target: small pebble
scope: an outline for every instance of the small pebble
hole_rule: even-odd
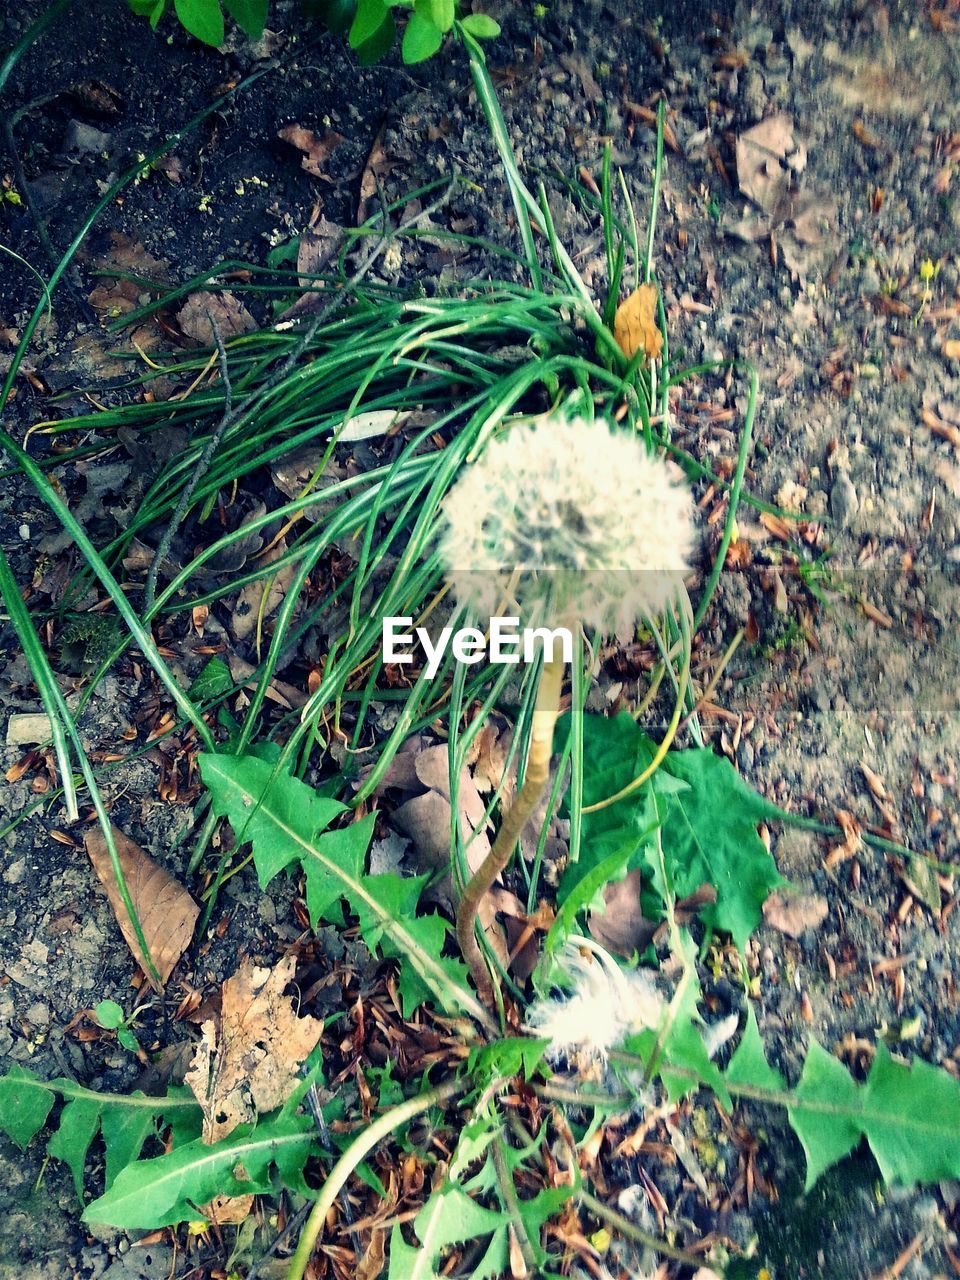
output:
[[[830,497],[831,514],[841,527],[845,528],[849,525],[860,509],[860,502],[855,488],[848,474],[844,471],[840,471],[833,484]]]

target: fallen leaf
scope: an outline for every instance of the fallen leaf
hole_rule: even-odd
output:
[[[322,136],[300,125],[290,125],[278,131],[278,137],[287,142],[302,152],[301,167],[311,175],[328,182],[333,181],[323,170],[338,146],[346,140],[343,135],[331,129],[327,129]]]
[[[905,885],[914,896],[926,905],[936,918],[940,915],[942,904],[940,886],[935,868],[928,859],[913,854],[910,859],[908,868],[901,876]]]
[[[643,915],[640,895],[644,875],[639,868],[629,872],[623,879],[608,883],[603,889],[604,912],[591,912],[587,919],[588,932],[600,944],[617,955],[629,958],[649,944],[657,930],[657,923],[649,920]]]
[[[177,314],[177,321],[183,333],[204,346],[212,346],[215,342],[214,324],[224,340],[256,330],[256,322],[236,296],[228,291],[222,292],[199,291],[190,295],[187,301]]]
[[[298,1017],[292,999],[284,994],[285,987],[292,981],[296,965],[295,956],[287,955],[272,969],[255,966],[248,956],[243,959],[237,972],[223,983],[220,1016],[202,1023],[202,1038],[185,1079],[204,1112],[203,1139],[210,1144],[229,1134],[238,1124],[252,1122],[260,1115],[282,1106],[298,1081],[297,1069],[319,1042],[324,1023],[310,1016]]]
[[[660,356],[664,339],[658,326],[656,313],[658,293],[656,285],[647,283],[638,287],[617,309],[614,319],[614,337],[627,359],[632,359],[641,349],[650,360]]]
[[[152,959],[160,978],[159,985],[151,976],[118,887],[104,836],[98,826],[85,834],[85,846],[96,873],[106,889],[107,896],[127,944],[155,990],[161,992],[172,971],[191,940],[199,909],[187,891],[120,830],[111,826],[127,888]]]
[[[237,1196],[227,1196],[219,1195],[206,1204],[200,1207],[200,1213],[212,1223],[217,1226],[236,1225],[243,1222],[250,1214],[255,1196],[251,1193]]]
[[[264,577],[248,583],[241,589],[231,615],[231,630],[237,640],[245,640],[254,635],[258,627],[278,609],[296,573],[296,565],[288,564],[272,573],[268,570]],[[259,562],[265,568],[285,553],[287,549],[285,540],[281,539]]]
[[[559,60],[562,66],[579,80],[585,97],[592,102],[599,102],[602,96],[601,90],[583,54],[566,53],[560,55]]]
[[[788,155],[794,151],[793,122],[788,114],[779,112],[747,130],[737,138],[736,149],[737,174],[740,190],[766,213],[771,214],[790,187],[790,175],[784,163]]]
[[[803,933],[820,925],[829,912],[829,906],[826,898],[821,895],[807,894],[792,894],[779,889],[767,897],[763,904],[763,914],[767,924],[792,938],[799,938]]]
[[[389,174],[395,162],[387,156],[383,146],[383,131],[382,128],[373,142],[361,175],[358,201],[357,224],[361,225],[368,218],[368,203],[376,193],[381,180]]]
[[[364,1252],[356,1264],[355,1280],[375,1280],[383,1273],[385,1262],[385,1250],[387,1238],[387,1231],[374,1229],[369,1234],[369,1242]]]

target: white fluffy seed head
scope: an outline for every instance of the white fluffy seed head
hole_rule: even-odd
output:
[[[671,601],[690,560],[694,542],[693,498],[677,467],[649,453],[638,435],[603,422],[547,416],[515,427],[491,442],[451,489],[443,505],[444,524],[440,547],[441,560],[459,601],[481,617],[516,612],[527,626],[572,615],[585,625],[607,633],[620,631],[657,612]]]
[[[571,988],[568,995],[535,1001],[527,1011],[526,1026],[533,1034],[551,1041],[546,1056],[553,1061],[564,1058],[574,1061],[583,1069],[605,1062],[608,1053],[630,1035],[645,1028],[658,1026],[665,1004],[656,986],[652,971],[645,969],[623,970],[607,952],[592,940],[581,938],[568,943],[560,957],[560,966]],[[592,958],[581,953],[585,948],[592,953]]]

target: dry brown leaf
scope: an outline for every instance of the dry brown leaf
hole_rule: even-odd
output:
[[[152,959],[160,978],[159,986],[151,976],[118,887],[104,837],[99,827],[86,832],[85,846],[96,873],[104,886],[112,909],[131,952],[144,970],[152,987],[160,992],[192,938],[199,908],[185,889],[120,830],[111,826],[122,871]]]
[[[177,314],[177,321],[184,334],[205,346],[212,346],[215,342],[214,324],[224,340],[252,331],[257,328],[255,320],[235,295],[229,292],[200,291],[191,295]]]
[[[827,899],[821,895],[809,894],[794,894],[776,890],[765,901],[762,909],[766,923],[792,938],[798,938],[809,929],[817,928],[826,917],[829,911]]]
[[[355,1280],[376,1280],[383,1272],[385,1265],[385,1249],[387,1238],[387,1230],[375,1229],[370,1232],[369,1241],[363,1254],[357,1262],[355,1274]]]
[[[203,1139],[210,1144],[230,1133],[236,1126],[283,1105],[298,1080],[297,1070],[319,1041],[324,1022],[312,1017],[298,1017],[291,998],[282,994],[294,975],[295,958],[288,954],[272,970],[256,966],[245,956],[237,972],[223,983],[220,1017],[202,1023],[202,1038],[185,1079],[204,1112]]]
[[[206,1204],[200,1207],[200,1213],[212,1223],[218,1226],[235,1225],[243,1222],[249,1215],[253,1206],[254,1196],[251,1192],[237,1196],[218,1196]]]
[[[643,875],[639,868],[629,872],[623,879],[608,883],[603,890],[605,912],[591,912],[587,919],[588,930],[594,939],[615,954],[629,958],[649,944],[657,930],[657,924],[645,918],[642,911],[640,897]]]
[[[362,224],[368,216],[368,204],[377,191],[380,180],[388,175],[395,162],[387,156],[383,146],[383,131],[382,128],[373,142],[360,179],[357,219],[358,225]]]
[[[595,78],[584,54],[565,53],[560,55],[559,60],[562,66],[579,80],[584,94],[588,101],[595,102],[601,101],[602,93],[600,87]]]
[[[779,113],[762,121],[739,136],[736,145],[736,158],[739,189],[766,213],[771,214],[790,187],[790,176],[782,162],[794,150],[793,121],[787,113]]]
[[[290,125],[278,131],[278,137],[289,143],[302,152],[301,167],[311,175],[328,182],[333,181],[323,170],[338,146],[346,140],[344,136],[331,129],[326,130],[322,136],[300,125]]]
[[[641,349],[650,360],[660,356],[664,339],[658,325],[656,316],[658,292],[655,284],[647,283],[638,287],[617,309],[614,320],[614,337],[627,359],[632,359]]]
[[[257,629],[258,621],[262,623],[278,609],[296,573],[296,565],[287,564],[273,573],[268,572],[264,578],[247,583],[239,593],[231,617],[231,629],[236,639],[245,640],[253,636]],[[286,542],[282,539],[258,562],[265,567],[286,553]],[[266,591],[266,601],[262,600]]]

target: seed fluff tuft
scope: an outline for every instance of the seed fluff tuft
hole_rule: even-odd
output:
[[[528,626],[573,615],[585,625],[609,634],[631,627],[640,619],[656,614],[671,601],[689,564],[694,544],[694,506],[690,491],[676,466],[648,452],[640,436],[604,422],[547,415],[531,423],[518,424],[491,442],[451,489],[444,504],[440,557],[459,602],[485,617],[512,610]]]

